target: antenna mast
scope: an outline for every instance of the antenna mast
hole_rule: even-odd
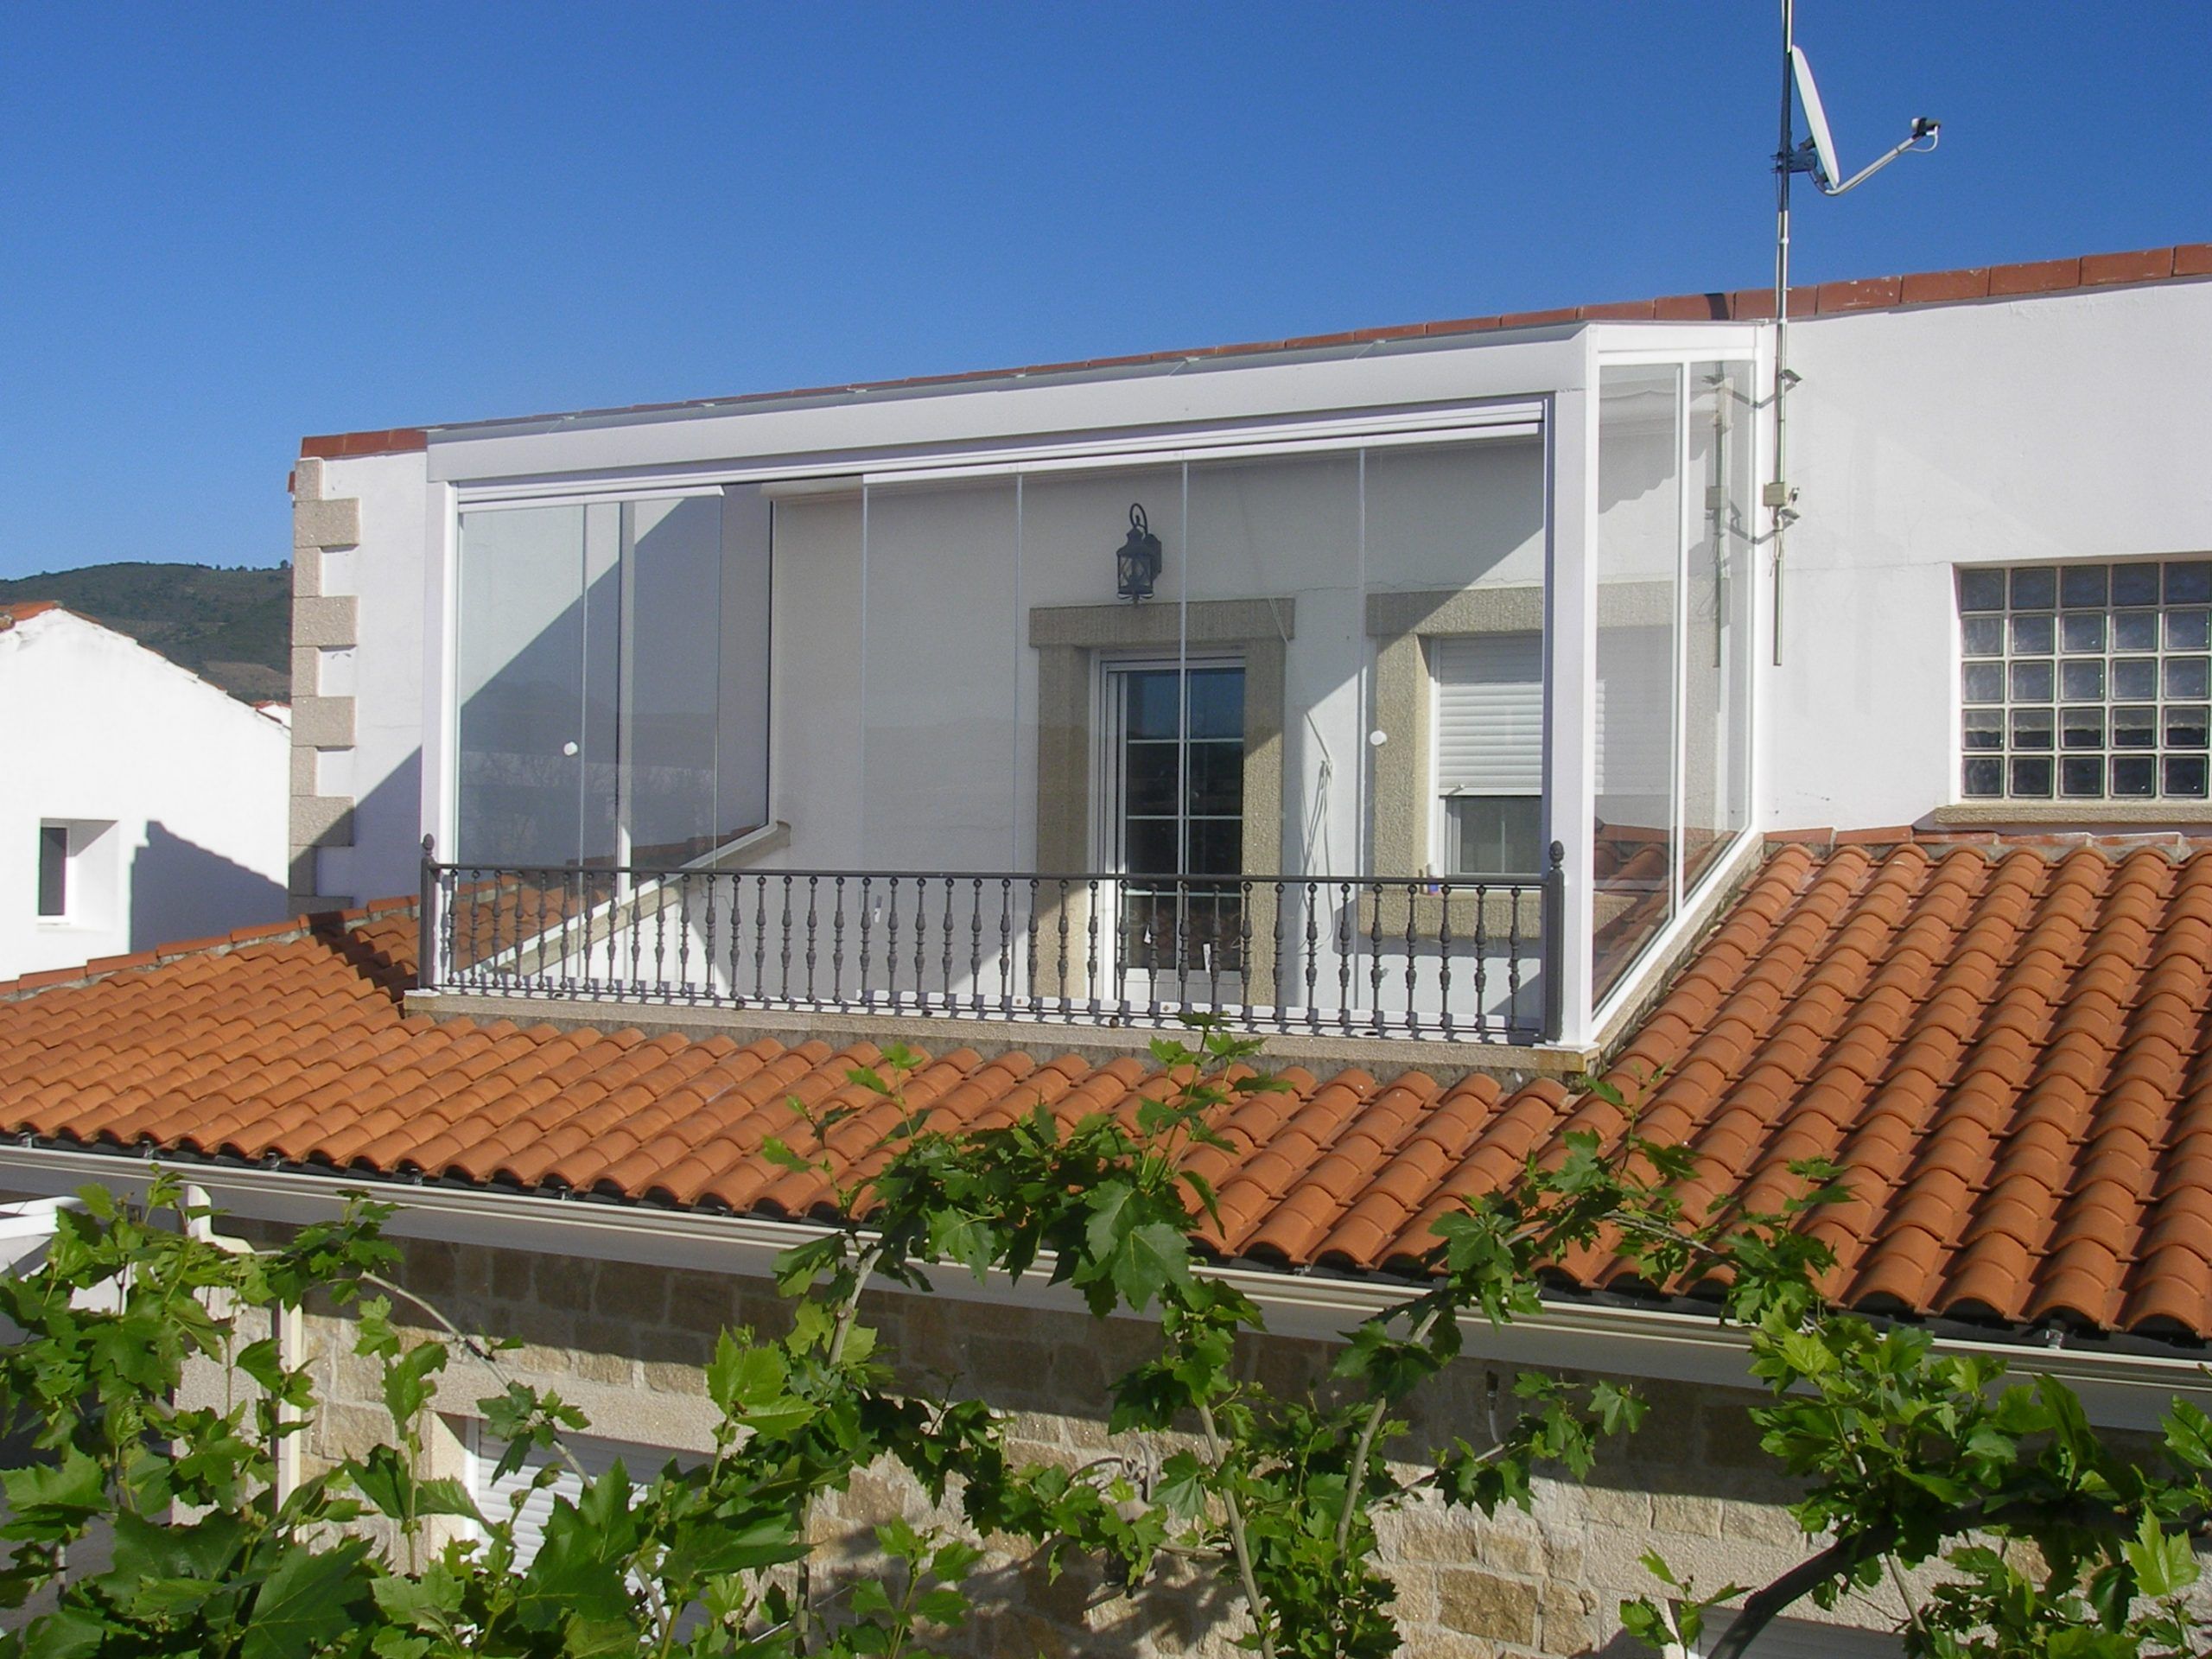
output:
[[[1786,481],[1786,396],[1793,378],[1787,366],[1789,285],[1790,241],[1790,192],[1795,147],[1794,0],[1781,0],[1782,24],[1780,134],[1775,163],[1777,181],[1774,314],[1776,318],[1773,471],[1764,493],[1764,505],[1771,512],[1773,603],[1771,657],[1773,665],[1781,666],[1784,542],[1788,526],[1796,515],[1791,505],[1794,493]]]

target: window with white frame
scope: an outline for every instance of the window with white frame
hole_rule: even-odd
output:
[[[1957,586],[1961,643],[1961,794],[1965,799],[2205,801],[2208,798],[2208,711],[2212,709],[2212,559],[1960,568]]]
[[[1541,870],[1542,640],[1540,632],[1513,632],[1439,638],[1429,642],[1433,688],[1437,872],[1446,875],[1525,874]]]

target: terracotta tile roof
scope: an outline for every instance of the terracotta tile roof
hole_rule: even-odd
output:
[[[2157,1338],[2212,1338],[2212,851],[1906,844],[1781,846],[1772,853],[1613,1065],[1620,1082],[1649,1077],[1643,1129],[1705,1154],[1700,1193],[1764,1205],[1784,1195],[1790,1160],[1822,1154],[1842,1166],[1852,1198],[1814,1224],[1839,1253],[1838,1293],[1868,1309],[2012,1325],[2060,1323]],[[824,1202],[823,1188],[757,1155],[765,1135],[789,1131],[788,1096],[864,1107],[834,1134],[836,1155],[864,1165],[892,1112],[846,1080],[875,1050],[433,1020],[400,1010],[413,954],[412,918],[399,906],[175,950],[0,985],[0,1131],[39,1141],[432,1179],[769,1216],[805,1215]],[[1483,1075],[1457,1082],[1289,1071],[1290,1092],[1248,1096],[1221,1121],[1233,1150],[1196,1154],[1222,1195],[1224,1255],[1292,1266],[1383,1271],[1426,1244],[1429,1223],[1455,1196],[1497,1183],[1572,1127],[1618,1131],[1615,1109],[1545,1080],[1509,1091]],[[908,1094],[971,1126],[1003,1122],[1039,1101],[1062,1115],[1128,1107],[1154,1077],[1148,1062],[950,1052],[927,1059]],[[1613,1260],[1563,1262],[1564,1275],[1586,1289],[1634,1290]]]
[[[334,459],[424,450],[432,433],[464,433],[474,427],[731,409],[764,402],[944,387],[967,382],[1027,378],[1279,352],[1325,349],[1411,338],[1454,336],[1496,330],[1598,321],[1715,321],[1767,320],[1775,314],[1771,285],[1759,289],[1709,292],[1343,331],[1326,334],[906,378],[442,424],[317,435],[302,439],[301,456]],[[1799,318],[2212,276],[2212,242],[2120,252],[1827,283],[1790,289],[1790,316]]]
[[[0,603],[0,632],[6,632],[19,622],[44,613],[60,608],[58,602],[51,601],[12,601]]]

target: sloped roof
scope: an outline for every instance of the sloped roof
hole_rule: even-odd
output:
[[[1834,1158],[1854,1196],[1814,1224],[1839,1253],[1838,1294],[1868,1310],[2021,1324],[2056,1321],[2162,1338],[2212,1337],[2212,851],[1902,845],[1775,849],[1611,1068],[1613,1078],[1644,1101],[1643,1132],[1705,1154],[1702,1192],[1769,1205],[1784,1194],[1791,1160]],[[804,1216],[827,1200],[823,1184],[759,1156],[765,1136],[790,1132],[789,1097],[861,1107],[832,1136],[836,1157],[864,1165],[895,1110],[846,1081],[875,1050],[434,1020],[401,1010],[415,949],[411,916],[397,906],[105,963],[0,986],[0,1129],[35,1141],[479,1185],[775,1217]],[[1428,1223],[1459,1195],[1490,1188],[1571,1127],[1619,1131],[1616,1109],[1546,1080],[1509,1091],[1483,1075],[1456,1082],[1288,1071],[1289,1092],[1247,1096],[1220,1121],[1236,1150],[1194,1154],[1221,1193],[1221,1254],[1284,1266],[1386,1271],[1428,1243]],[[1003,1122],[1041,1103],[1064,1116],[1127,1106],[1160,1084],[1148,1061],[1052,1058],[1042,1030],[1039,1055],[935,1054],[908,1082],[907,1097],[971,1127]],[[1597,1257],[1561,1266],[1585,1289],[1619,1285],[1622,1264]]]
[[[301,442],[302,457],[337,459],[424,450],[432,434],[464,433],[474,428],[625,416],[736,410],[759,403],[944,388],[969,382],[1020,379],[1282,352],[1317,351],[1413,338],[1466,335],[1497,330],[1600,321],[1757,321],[1775,315],[1771,284],[1764,288],[1691,294],[1349,330],[1311,336],[778,391],[309,436]],[[1994,265],[1836,281],[1790,289],[1792,318],[2064,292],[2084,289],[2212,276],[2212,242]]]

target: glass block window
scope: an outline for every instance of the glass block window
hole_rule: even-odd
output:
[[[1961,567],[1957,573],[1961,635],[1961,793],[1966,798],[2067,801],[2208,798],[2208,711],[2212,709],[2212,558],[2157,562],[2004,567]]]

